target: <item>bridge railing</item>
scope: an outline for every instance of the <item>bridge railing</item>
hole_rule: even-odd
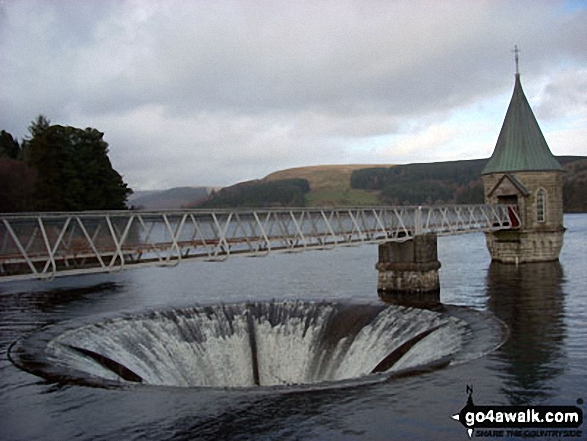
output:
[[[175,265],[187,259],[222,260],[232,255],[264,255],[268,253],[314,249],[327,249],[335,246],[408,240],[415,235],[430,233],[444,235],[512,228],[520,224],[516,207],[503,205],[449,205],[451,206],[328,208],[308,208],[204,211],[200,210],[155,212],[130,211],[63,213],[36,213],[12,215],[0,215],[0,281],[61,276],[97,272],[119,271],[126,268],[150,265]]]

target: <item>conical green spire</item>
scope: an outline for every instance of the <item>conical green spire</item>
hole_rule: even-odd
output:
[[[563,169],[551,152],[543,135],[522,88],[519,73],[516,73],[514,90],[493,154],[483,170],[482,174],[523,171],[562,171]]]

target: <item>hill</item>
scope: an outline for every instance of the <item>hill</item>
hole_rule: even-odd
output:
[[[395,205],[422,204],[469,204],[484,203],[484,193],[481,173],[488,159],[475,160],[453,161],[433,163],[417,163],[385,168],[384,167],[356,170],[352,173],[350,185],[354,188],[379,191],[379,203]],[[563,177],[565,196],[565,212],[584,211],[586,196],[582,189],[585,182],[586,167],[582,165],[587,158],[575,156],[558,156],[558,160],[563,166],[566,172]]]
[[[271,181],[296,178],[306,179],[310,187],[310,191],[306,196],[306,206],[333,206],[374,205],[378,203],[378,192],[365,189],[361,189],[351,188],[350,181],[352,174],[357,170],[378,167],[382,165],[320,165],[287,169],[275,172],[262,179],[262,181]]]
[[[564,178],[563,193],[565,212],[587,212],[587,193],[585,190],[587,187],[587,159],[583,159],[566,164],[565,168],[567,172]]]
[[[293,168],[275,172],[260,180],[252,181],[225,188],[216,194],[211,195],[207,204],[198,207],[229,206],[237,207],[242,206],[359,206],[388,204],[483,203],[483,190],[481,171],[488,159],[470,160],[388,166],[376,165],[328,165]],[[583,190],[587,181],[587,157],[571,156],[556,157],[567,172],[564,176],[565,212],[587,212],[587,195]],[[280,197],[281,189],[286,188],[292,180],[306,181],[310,190],[299,193],[294,197],[291,188]],[[269,199],[264,199],[264,195],[271,195]],[[222,195],[223,200],[217,199]]]
[[[213,192],[207,200],[195,205],[198,208],[222,208],[245,207],[278,207],[295,206],[297,207],[306,205],[305,195],[311,190],[307,179],[297,178],[290,179],[284,179],[268,181],[257,180],[240,183],[229,187],[223,188],[216,192]]]
[[[191,204],[207,199],[213,189],[209,187],[176,187],[168,190],[139,191],[129,197],[128,205],[137,209],[150,210],[175,209],[180,209],[186,207]]]

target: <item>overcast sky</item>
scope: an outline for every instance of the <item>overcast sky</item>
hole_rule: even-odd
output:
[[[318,164],[395,164],[490,157],[513,90],[515,66],[512,48],[519,45],[521,81],[550,147],[555,155],[587,155],[587,2],[546,0],[428,1],[319,1],[239,1],[0,0],[0,127],[22,140],[31,121],[41,113],[56,124],[95,128],[104,132],[113,165],[135,191],[194,185],[222,186],[264,176],[279,169]]]

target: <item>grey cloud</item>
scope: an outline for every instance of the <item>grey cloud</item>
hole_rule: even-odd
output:
[[[536,107],[536,112],[539,117],[549,120],[560,118],[564,118],[575,113],[580,112],[585,115],[587,111],[587,69],[580,70],[566,70],[561,72],[557,75],[550,78],[538,97],[538,103]]]
[[[586,64],[586,10],[567,11],[564,1],[480,1],[476,2],[388,1],[196,1],[6,1],[0,15],[0,123],[21,138],[29,121],[42,112],[55,122],[95,127],[105,131],[116,165],[140,187],[149,180],[140,176],[171,173],[157,180],[175,185],[195,183],[226,184],[280,167],[357,159],[349,150],[349,141],[394,133],[444,120],[452,111],[511,90],[513,83],[513,43],[522,47],[522,71],[526,79],[552,77],[566,62],[572,70]],[[559,96],[554,89],[546,95]]]

